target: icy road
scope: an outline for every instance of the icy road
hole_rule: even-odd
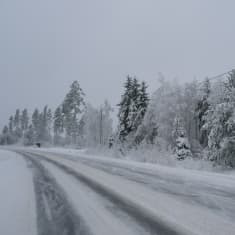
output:
[[[84,154],[71,154],[59,152],[39,151],[31,149],[16,149],[12,152],[0,149],[0,234],[9,235],[73,235],[77,234],[84,235],[136,235],[140,234],[185,235],[195,234],[202,235],[226,235],[235,235],[235,175],[229,175],[172,168],[97,157],[90,157]]]

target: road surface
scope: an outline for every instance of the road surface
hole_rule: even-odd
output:
[[[235,234],[235,177],[227,175],[175,169],[166,167],[152,167],[123,161],[100,158],[90,158],[85,156],[71,155],[60,153],[42,152],[34,150],[21,149],[16,152],[26,163],[28,169],[32,174],[35,196],[35,205],[38,235],[61,235],[85,234],[103,235],[110,234],[114,235],[124,234],[128,235],[149,234],[158,234],[169,235],[178,234],[183,235],[198,234],[202,235],[213,234]]]

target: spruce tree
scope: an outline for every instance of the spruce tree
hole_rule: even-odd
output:
[[[210,154],[209,159],[216,162],[234,167],[235,165],[235,154],[234,156],[235,150],[235,118],[234,120],[235,114],[235,71],[229,74],[227,80],[224,84],[224,89],[220,96],[217,103],[213,103],[210,107],[205,119],[206,122],[205,125],[209,133],[208,138],[208,145]]]
[[[208,79],[206,79],[203,83],[201,91],[201,97],[198,102],[196,108],[196,117],[198,120],[198,126],[200,135],[199,137],[199,141],[202,145],[202,146],[206,147],[208,143],[208,132],[206,128],[204,127],[205,123],[205,117],[209,109],[210,105],[208,99],[210,95],[211,91],[211,87],[210,80]]]
[[[28,129],[28,125],[29,121],[28,113],[27,109],[24,109],[22,112],[21,118],[20,122],[21,120],[21,127],[22,131],[26,131]]]
[[[173,131],[172,135],[175,142],[175,150],[177,155],[177,159],[180,160],[184,160],[185,158],[192,157],[192,154],[190,149],[190,145],[187,137],[185,128],[181,117],[177,116],[174,121],[173,130]]]
[[[20,126],[20,111],[21,110],[17,109],[14,117],[14,125],[15,129],[18,129]]]
[[[35,141],[39,141],[40,139],[40,125],[41,119],[40,114],[38,109],[36,108],[33,113],[32,116],[32,127],[34,131],[34,139]]]
[[[13,116],[10,116],[9,121],[9,131],[12,135],[13,133],[14,120]]]
[[[64,125],[66,132],[67,138],[69,142],[69,143],[76,144],[77,140],[78,132],[78,128],[79,118],[84,110],[85,104],[84,97],[85,95],[78,82],[79,81],[74,81],[71,86],[70,90],[66,96],[62,105],[62,111],[64,118]]]
[[[26,131],[24,135],[24,142],[23,140],[24,145],[29,146],[29,145],[33,145],[35,140],[35,135],[33,125],[29,125],[29,126]]]
[[[133,79],[129,76],[128,76],[125,83],[124,88],[125,90],[123,96],[122,94],[121,102],[118,104],[119,108],[118,118],[119,120],[119,135],[118,133],[119,139],[122,143],[123,142],[127,139],[126,138],[131,131],[132,130],[130,114],[131,114],[132,95]]]
[[[54,120],[53,122],[54,138],[54,144],[56,145],[60,145],[62,141],[61,133],[62,134],[64,130],[64,121],[61,107],[58,107],[55,111],[53,119]]]

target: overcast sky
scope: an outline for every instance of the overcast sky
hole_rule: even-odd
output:
[[[235,67],[235,0],[229,0],[0,0],[0,115],[0,128],[7,122],[9,116],[18,108],[28,107],[31,111],[34,107],[42,107],[45,103],[53,108],[59,105],[73,80],[78,80],[87,96],[87,100],[97,106],[107,97],[114,106],[119,101],[123,82],[127,74],[135,75],[139,78],[148,82],[151,92],[157,87],[158,72],[162,72],[169,79],[176,78],[183,81],[191,80],[195,77],[199,79],[225,72]]]

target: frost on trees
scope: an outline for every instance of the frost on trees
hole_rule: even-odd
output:
[[[209,109],[205,118],[205,123],[204,127],[208,130],[209,134],[208,138],[209,158],[212,161],[225,165],[235,167],[235,70],[229,74],[229,75],[225,83],[219,82],[221,83],[216,84],[219,89],[213,89],[215,90],[210,98],[211,100],[211,105]]]
[[[145,82],[140,83],[136,78],[132,78],[128,76],[126,82],[124,86],[125,90],[119,105],[119,115],[118,113],[119,121],[119,140],[122,142],[127,142],[130,146],[138,144],[143,140],[141,132],[138,130],[142,123],[149,103],[149,97],[147,91],[147,86]]]
[[[79,122],[81,118],[85,108],[85,103],[84,99],[85,95],[78,81],[74,81],[71,86],[70,89],[65,98],[62,105],[62,111],[64,119],[64,125],[66,133],[67,143],[70,144],[77,144],[78,137],[79,133],[78,132],[79,126]]]
[[[185,158],[192,157],[192,154],[190,149],[190,145],[188,139],[186,135],[186,131],[184,127],[183,122],[181,118],[177,116],[174,121],[174,129],[172,135],[173,133],[173,137],[175,140],[175,151],[177,155],[177,159],[180,160],[184,160]]]

